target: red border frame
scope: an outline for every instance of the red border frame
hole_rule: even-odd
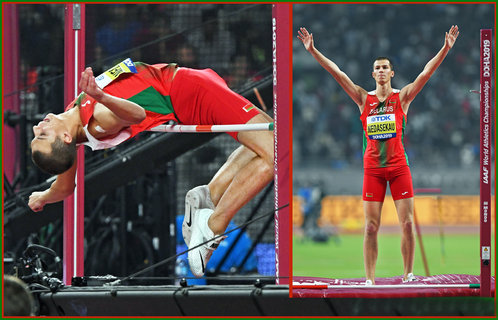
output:
[[[287,3],[272,4],[272,43],[273,65],[273,102],[275,129],[274,128],[275,148],[275,207],[276,211],[275,218],[275,242],[276,284],[290,284],[291,266],[291,227],[290,192],[290,160],[289,145],[290,127],[286,124],[290,123],[291,81],[290,82],[291,44],[289,40],[291,31],[289,23],[292,13],[292,5]],[[276,210],[286,205],[288,205],[280,210]]]
[[[491,171],[491,164],[492,160],[491,147],[492,115],[492,111],[490,107],[493,101],[492,96],[493,85],[491,76],[493,72],[493,49],[494,47],[491,29],[481,29],[480,32],[480,255],[481,259],[480,264],[481,268],[480,275],[480,281],[481,285],[480,292],[481,297],[491,297],[491,263],[492,259],[491,244],[491,219],[492,215],[491,194],[491,182],[492,178]],[[483,255],[486,250],[489,257]],[[487,47],[488,54],[484,54]]]

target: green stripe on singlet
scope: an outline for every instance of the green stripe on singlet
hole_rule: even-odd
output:
[[[165,115],[175,113],[171,101],[170,96],[165,96],[161,94],[151,86],[135,95],[127,99],[141,106],[145,109],[152,112]]]
[[[408,158],[404,144],[404,133],[406,125],[406,119],[404,115],[403,116],[402,129],[402,133],[401,142],[403,149],[406,161],[406,163],[409,167],[409,162]]]
[[[79,106],[81,105],[81,102],[84,96],[86,96],[86,93],[82,92],[78,95],[78,96],[76,100],[75,101],[74,105]]]
[[[368,143],[367,133],[366,133],[364,129],[363,132],[363,157],[364,155],[365,154]]]

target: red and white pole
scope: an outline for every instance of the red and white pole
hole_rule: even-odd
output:
[[[84,151],[83,146],[79,146],[77,152],[77,161],[76,186],[74,194],[64,200],[64,220],[63,251],[63,283],[69,286],[73,277],[78,276],[83,276],[84,256]],[[79,76],[84,69],[85,63],[85,4],[65,4],[65,64],[64,81],[65,85],[64,100],[66,106],[78,95],[78,84]]]
[[[490,107],[492,103],[492,50],[493,46],[492,37],[492,30],[488,29],[481,29],[480,32],[480,255],[481,259],[480,280],[481,281],[480,294],[483,297],[491,297],[491,219],[492,215],[491,194],[491,165],[490,163],[492,159],[491,150],[492,111]]]

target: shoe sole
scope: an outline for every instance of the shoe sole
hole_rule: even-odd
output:
[[[205,273],[207,264],[211,257],[214,249],[209,248],[206,244],[200,245],[202,243],[207,240],[203,234],[201,226],[199,225],[202,221],[199,220],[201,215],[203,214],[202,210],[198,214],[194,222],[192,222],[191,229],[191,237],[189,245],[188,258],[189,265],[193,275],[198,278],[202,277]],[[195,200],[196,197],[189,197],[189,199]],[[194,205],[197,201],[194,201]]]
[[[184,219],[182,225],[182,234],[185,242],[189,247],[192,234],[192,227],[195,222],[195,211],[199,209],[200,205],[200,198],[198,194],[192,190],[187,193],[185,200],[185,210]]]
[[[215,250],[218,247],[219,243],[214,248],[203,245],[188,252],[188,260],[191,271],[194,276],[198,278],[202,277],[206,272],[207,265]],[[198,242],[198,243],[191,246],[194,247],[202,242]],[[226,238],[227,237],[222,237],[220,242]],[[200,269],[199,267],[200,264]]]
[[[198,278],[203,277],[206,271],[206,267],[212,255],[212,251],[202,245],[201,247],[194,249],[188,253],[188,259],[190,268],[193,275]],[[199,267],[200,264],[200,268],[192,267],[195,266]]]

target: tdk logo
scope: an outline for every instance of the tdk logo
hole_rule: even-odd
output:
[[[372,124],[374,122],[379,122],[392,121],[396,120],[394,119],[394,115],[390,114],[388,115],[383,115],[371,116],[370,122],[371,120]]]

